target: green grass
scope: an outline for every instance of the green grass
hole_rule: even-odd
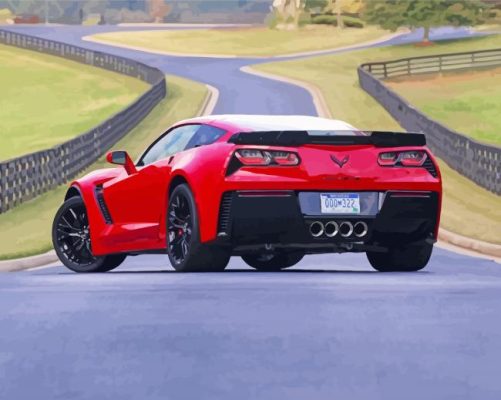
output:
[[[363,62],[387,60],[413,56],[494,48],[501,48],[501,35],[487,37],[444,42],[440,42],[430,47],[417,47],[410,45],[369,49],[328,56],[322,56],[300,60],[262,64],[254,68],[275,74],[285,76],[314,84],[321,90],[334,117],[344,120],[362,129],[395,130],[403,130],[392,117],[371,97],[359,87],[356,69]],[[501,198],[482,188],[441,163],[443,177],[444,193],[442,227],[454,232],[489,242],[501,243]],[[476,228],[472,227],[468,221],[476,221]],[[485,94],[490,88],[485,87]]]
[[[0,215],[0,259],[7,259],[21,257],[40,253],[52,249],[50,234],[52,220],[63,199],[68,186],[62,185],[56,189],[46,193],[31,201],[24,203],[9,211]],[[146,147],[150,143],[176,121],[194,116],[198,111],[207,93],[206,87],[199,83],[168,75],[168,96],[132,131],[112,148],[127,150],[134,160]],[[81,174],[82,176],[92,170],[109,166],[103,157]]]
[[[501,107],[501,68],[485,70],[462,72],[450,72],[439,75],[435,74],[417,75],[409,79],[404,78],[387,81],[388,85],[427,115],[458,131],[466,134],[474,139],[488,143],[501,144],[501,118],[499,114]]]
[[[123,75],[57,57],[9,46],[0,45],[0,160],[4,160],[54,146],[83,133],[125,107],[148,89],[148,85],[140,80]]]
[[[348,28],[341,30],[328,26],[317,26],[312,25],[290,31],[263,28],[246,28],[224,29],[154,31],[117,32],[98,34],[91,37],[112,43],[143,47],[150,49],[176,53],[183,53],[249,56],[272,56],[339,47],[376,39],[388,32],[372,26],[361,29],[352,29]]]

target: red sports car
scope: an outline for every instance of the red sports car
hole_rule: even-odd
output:
[[[54,220],[52,234],[54,247],[63,264],[77,272],[106,272],[120,265],[128,255],[148,253],[167,253],[173,267],[179,271],[219,271],[225,268],[231,256],[240,256],[250,266],[259,270],[277,270],[293,266],[307,254],[353,252],[365,252],[371,265],[379,271],[415,271],[423,268],[429,260],[438,231],[441,206],[441,179],[438,167],[421,134],[384,132],[363,132],[342,121],[303,116],[222,115],[196,118],[177,123],[152,143],[135,164],[124,150],[109,152],[106,159],[119,167],[95,171],[72,183]]]

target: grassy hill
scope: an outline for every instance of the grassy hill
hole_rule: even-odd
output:
[[[0,160],[4,160],[54,146],[87,131],[131,103],[147,89],[148,85],[140,80],[94,67],[52,56],[0,44]]]

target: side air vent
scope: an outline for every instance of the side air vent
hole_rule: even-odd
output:
[[[429,157],[427,157],[423,165],[423,166],[432,176],[436,178],[438,174],[435,166],[432,161]]]
[[[111,215],[108,209],[104,199],[102,186],[97,186],[95,190],[96,197],[97,201],[98,204],[106,224],[112,224],[113,222]]]
[[[218,234],[228,234],[230,218],[231,208],[233,193],[231,192],[225,192],[222,197],[219,213],[218,230]]]

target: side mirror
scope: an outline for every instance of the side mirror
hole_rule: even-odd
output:
[[[134,164],[130,157],[126,151],[112,151],[107,153],[106,158],[107,161],[112,164],[123,165],[126,171],[129,175],[137,172]]]

